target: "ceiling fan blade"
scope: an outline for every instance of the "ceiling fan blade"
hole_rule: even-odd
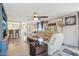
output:
[[[48,16],[36,16],[39,18],[48,18]]]

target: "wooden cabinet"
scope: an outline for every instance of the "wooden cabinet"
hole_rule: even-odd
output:
[[[35,42],[30,42],[30,55],[33,56],[47,56],[48,54],[48,53],[47,50],[48,52],[47,44],[43,43],[45,44],[40,45],[36,45]]]

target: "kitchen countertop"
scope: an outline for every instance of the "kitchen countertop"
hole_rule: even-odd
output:
[[[34,35],[31,34],[27,36],[28,38],[33,40],[37,40],[38,37],[42,37],[44,39],[44,43],[48,44],[50,40],[51,34],[53,33],[37,33]]]

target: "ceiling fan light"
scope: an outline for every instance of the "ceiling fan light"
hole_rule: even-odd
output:
[[[34,12],[34,17],[33,15],[34,20],[38,20],[38,16],[37,12]]]
[[[34,18],[34,20],[38,20],[38,18]]]

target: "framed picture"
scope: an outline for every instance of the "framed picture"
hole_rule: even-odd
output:
[[[66,17],[65,20],[65,25],[76,25],[76,16],[69,16],[71,17]]]

